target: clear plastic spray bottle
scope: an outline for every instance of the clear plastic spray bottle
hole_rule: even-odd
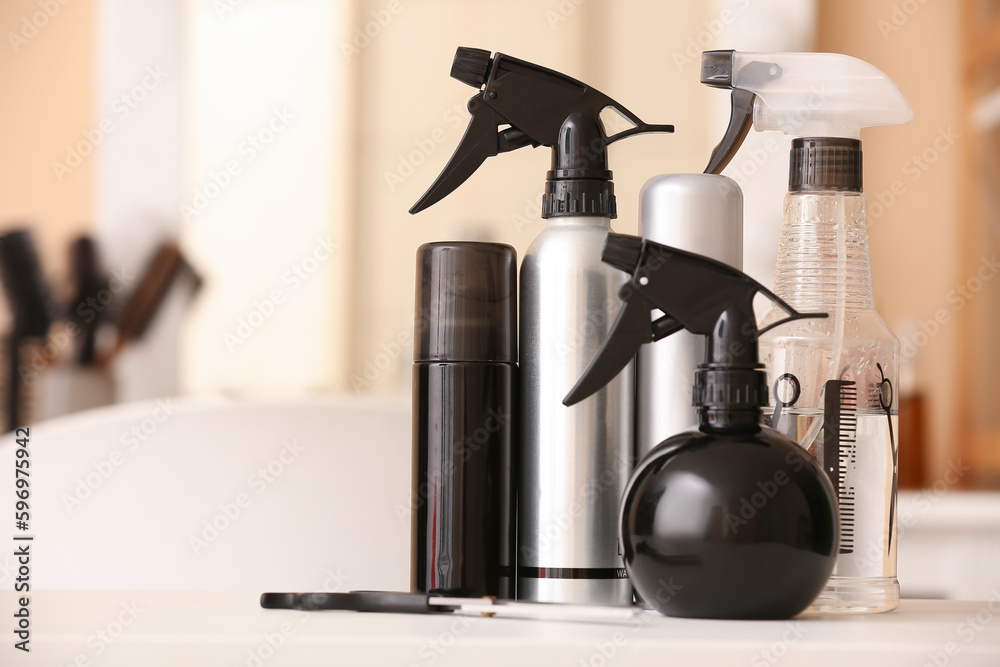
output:
[[[790,158],[789,191],[786,196],[774,292],[797,310],[829,313],[826,319],[798,320],[763,334],[759,340],[760,357],[768,373],[773,407],[763,420],[814,454],[836,489],[841,529],[839,553],[832,578],[811,608],[818,611],[868,613],[892,610],[898,605],[899,591],[896,575],[897,401],[895,391],[898,369],[899,342],[875,311],[862,180],[862,155],[859,134],[862,127],[906,123],[913,113],[902,93],[886,75],[867,63],[841,54],[803,53],[743,53],[728,51],[703,54],[702,81],[752,99],[752,124],[756,130],[779,130],[794,137]],[[759,324],[762,330],[786,315],[780,309],[772,309]],[[750,112],[732,119],[730,127],[748,129]],[[742,136],[725,150],[737,149]]]

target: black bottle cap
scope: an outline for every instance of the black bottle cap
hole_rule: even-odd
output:
[[[794,138],[790,154],[789,191],[839,191],[862,192],[862,153],[860,140],[833,137]]]
[[[510,245],[478,242],[436,242],[422,245],[417,252],[416,301],[414,361],[517,362],[516,289],[516,251]]]
[[[608,168],[605,138],[599,121],[582,113],[573,113],[560,126],[559,139],[552,152],[552,169],[547,173],[546,188],[543,196],[541,217],[580,216],[616,218],[617,214],[611,172]]]

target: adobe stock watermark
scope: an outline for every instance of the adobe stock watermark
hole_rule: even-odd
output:
[[[383,176],[389,191],[393,192],[422,166],[444,144],[448,141],[449,132],[465,126],[469,120],[469,116],[464,105],[455,103],[442,114],[442,124],[437,126],[424,136],[413,141],[414,149],[406,153],[402,153],[397,156],[395,169],[385,169]]]
[[[272,632],[260,633],[260,639],[246,649],[245,657],[241,663],[233,663],[247,667],[260,667],[270,660],[284,647],[297,631],[296,624],[300,625],[309,621],[313,616],[312,612],[300,610],[291,610],[292,620],[284,621]],[[320,586],[308,590],[316,590],[327,593],[348,591],[348,582],[352,577],[342,572],[338,566],[335,573],[331,568],[326,570],[326,578]]]
[[[800,641],[804,637],[806,629],[802,621],[787,621],[786,629],[781,638],[773,642],[767,647],[760,651],[751,658],[751,667],[772,667],[780,662]]]
[[[577,664],[581,667],[604,667],[618,655],[619,653],[628,643],[629,638],[624,631],[617,631],[610,636],[605,642],[595,642],[592,652],[589,657],[580,659]]]
[[[300,445],[296,439],[283,440],[281,450],[264,465],[257,468],[247,479],[247,489],[237,493],[231,498],[219,504],[217,513],[203,521],[199,532],[190,536],[187,541],[195,555],[200,555],[219,539],[221,535],[232,527],[252,504],[254,499],[262,494],[297,461],[306,450],[305,445]]]
[[[361,367],[360,373],[352,373],[349,379],[353,393],[358,394],[370,387],[391,369],[397,368],[396,364],[411,348],[415,340],[432,325],[429,312],[425,309],[418,318],[416,313],[410,315],[405,326],[394,335],[380,344],[379,351],[365,359]],[[454,275],[440,282],[441,289],[447,289],[453,292],[457,287],[454,282],[456,278]]]
[[[17,53],[33,39],[54,19],[71,0],[38,0],[37,4],[38,10],[22,17],[18,32],[10,31],[7,34],[8,41],[14,53]]]
[[[778,468],[770,479],[756,482],[757,490],[748,497],[741,497],[737,513],[727,511],[726,522],[731,534],[736,535],[741,527],[745,526],[757,516],[758,512],[766,506],[791,479],[787,472]],[[793,467],[798,466],[794,472],[798,472],[805,464],[790,452],[785,456],[785,462]]]
[[[901,2],[893,5],[889,15],[879,19],[876,24],[880,33],[885,41],[888,41],[891,35],[900,30],[929,0],[904,0]]]
[[[61,355],[83,331],[79,323],[68,320],[62,328],[51,328],[43,345],[33,348],[30,354],[18,366],[18,372],[24,384],[29,384],[39,377],[42,371],[53,363],[58,361]],[[92,323],[137,277],[123,266],[120,270],[113,270],[107,287],[77,304],[75,310],[77,316],[86,324]]]
[[[369,45],[383,33],[398,15],[402,13],[404,6],[402,0],[389,0],[384,7],[370,10],[363,25],[355,26],[349,41],[341,41],[340,50],[348,63],[357,55],[361,54]]]
[[[440,479],[446,479],[451,477],[460,463],[468,462],[475,453],[488,444],[494,435],[510,424],[512,416],[511,412],[505,412],[502,405],[495,408],[488,408],[486,412],[487,416],[481,426],[475,429],[471,433],[452,443],[452,453],[446,465],[442,467]],[[408,506],[398,503],[394,504],[393,509],[401,523],[407,523],[412,516],[413,511],[422,508],[428,501],[432,490],[427,481],[420,483],[419,488],[411,489],[410,502]]]
[[[910,528],[917,524],[920,516],[927,514],[940,500],[950,490],[960,482],[966,474],[973,470],[972,466],[964,464],[961,458],[949,462],[946,470],[940,479],[936,480],[931,486],[918,492],[914,497],[911,505],[913,510],[900,508],[897,523],[897,532],[900,537]]]
[[[943,476],[928,488],[920,491],[915,497],[911,507],[904,508],[901,506],[896,521],[896,532],[897,538],[892,545],[898,545],[898,538],[902,538],[907,530],[918,524],[920,516],[927,514],[942,497],[963,478],[966,473],[972,471],[973,467],[963,464],[961,459],[948,462],[948,467]],[[865,572],[882,569],[888,551],[885,536],[879,535],[877,539],[868,541],[866,550],[861,544],[855,549],[855,571]]]
[[[565,337],[555,342],[552,351],[564,360],[573,352],[582,349],[590,341],[604,339],[618,315],[624,301],[630,297],[633,290],[632,280],[637,280],[643,286],[647,285],[654,274],[666,265],[665,255],[654,253],[647,261],[638,268],[633,277],[628,278],[622,273],[623,281],[617,292],[617,298],[611,300],[604,311],[591,309],[587,313],[583,322],[567,332]]]
[[[649,625],[651,614],[638,614],[628,620],[629,633],[619,630],[612,634],[607,641],[595,643],[592,652],[589,657],[580,659],[577,664],[580,667],[606,667],[627,645],[632,637]],[[674,582],[671,576],[666,579],[659,579],[657,586],[651,597],[662,606],[666,605],[683,590],[683,585]]]
[[[1000,265],[995,254],[988,258],[984,256],[974,273],[963,282],[956,285],[946,296],[946,302],[951,308],[950,310],[943,307],[936,309],[931,318],[920,320],[917,331],[910,335],[900,339],[900,353],[903,358],[911,359],[924,347],[944,328],[952,321],[954,315],[963,309],[1000,271]]]
[[[531,566],[544,566],[544,559],[548,552],[575,527],[575,521],[584,516],[587,509],[594,506],[600,497],[610,492],[615,494],[617,500],[633,467],[631,452],[622,452],[621,456],[615,459],[610,467],[603,470],[597,478],[590,480],[575,491],[574,497],[565,509],[552,515],[547,524],[538,531],[536,545],[521,544],[519,551],[519,562]]]
[[[513,212],[510,216],[510,222],[517,232],[521,232],[525,227],[535,225],[540,222],[544,222],[541,217],[542,213],[541,203],[543,195],[540,193],[534,197],[526,197],[521,210]]]
[[[902,165],[901,170],[905,178],[896,178],[890,184],[889,188],[867,195],[867,214],[870,229],[900,197],[904,196],[912,185],[918,182],[921,178],[962,136],[950,126],[937,129],[937,133],[930,145],[919,153],[911,155]]]
[[[105,138],[116,130],[120,123],[125,121],[142,102],[166,80],[168,74],[158,65],[147,67],[140,82],[116,98],[111,105],[113,115],[102,118],[94,127],[83,131],[81,139],[74,144],[66,145],[64,161],[52,161],[51,166],[57,182],[61,183],[92,154],[103,142]]]
[[[235,11],[244,3],[244,0],[213,0],[212,7],[215,12],[218,19],[222,20],[229,14]]]
[[[544,12],[544,16],[551,30],[555,30],[575,13],[579,8],[587,2],[587,0],[562,0],[553,8],[549,8]]]
[[[423,665],[433,665],[465,634],[472,625],[472,621],[469,617],[462,615],[457,615],[447,629],[443,631],[436,636],[427,640],[418,650],[419,663],[413,662],[409,663],[409,667],[419,667]]]
[[[775,132],[767,132],[761,146],[756,148],[747,148],[740,151],[740,161],[734,161],[727,167],[726,172],[740,187],[745,187],[747,179],[755,175],[770,159],[773,155],[779,151],[783,153],[787,144],[778,137]],[[803,107],[796,110],[791,121],[789,134],[793,134],[811,120],[815,111],[822,109],[829,99],[831,95],[824,85],[812,86]]]
[[[411,316],[411,324],[403,328],[393,337],[381,343],[377,352],[373,355],[365,359],[360,372],[352,373],[349,379],[353,393],[358,394],[370,387],[384,375],[389,369],[394,368],[396,363],[410,348],[414,340],[415,330],[418,326],[424,327],[428,321],[425,317],[418,322],[415,316]]]
[[[265,151],[291,124],[295,117],[286,107],[272,109],[271,115],[259,130],[246,136],[237,146],[237,156],[227,161],[221,168],[209,170],[207,177],[202,184],[196,187],[190,201],[179,205],[179,212],[184,224],[190,224],[230,187],[236,177],[243,173],[243,169],[255,160],[261,152]]]
[[[60,498],[66,510],[71,515],[100,488],[109,481],[130,456],[141,448],[156,432],[162,424],[170,419],[176,412],[177,406],[171,397],[157,400],[149,415],[134,424],[122,433],[119,440],[122,447],[111,450],[105,457],[91,464],[92,469],[84,475],[77,477],[72,492],[64,492]]]
[[[675,51],[672,55],[672,59],[678,72],[682,72],[692,64],[696,63],[700,66],[702,52],[713,48],[716,39],[722,35],[726,28],[736,22],[739,14],[746,10],[753,4],[754,0],[733,0],[733,9],[725,8],[715,18],[705,19],[702,23],[702,29],[694,35],[686,38],[683,50]]]
[[[94,664],[94,659],[103,655],[109,647],[122,637],[125,633],[146,610],[133,601],[120,603],[120,608],[113,619],[97,630],[87,635],[85,639],[85,645],[87,650],[77,653],[73,660],[65,665],[65,667],[89,667]]]
[[[253,336],[255,332],[274,316],[280,307],[287,302],[289,294],[296,292],[309,278],[317,273],[322,265],[331,258],[340,246],[340,242],[334,241],[329,235],[325,237],[317,237],[313,249],[302,259],[296,262],[282,274],[282,282],[288,289],[274,288],[265,297],[256,299],[248,313],[239,317],[233,329],[224,331],[222,335],[223,341],[230,353],[234,353],[239,347]]]
[[[964,647],[970,644],[991,624],[996,620],[996,616],[1000,614],[1000,590],[993,589],[989,600],[974,614],[965,617],[954,629],[956,640],[945,643],[940,650],[928,652],[923,667],[946,667],[951,664],[953,659],[959,656],[962,652]]]
[[[614,303],[609,304],[610,310],[601,311],[596,309],[588,310],[583,323],[568,332],[565,338],[555,343],[555,351],[561,359],[567,359],[571,353],[582,348],[589,343],[595,340],[603,340],[610,330],[611,325],[621,308],[621,303],[616,299]]]
[[[259,667],[274,657],[277,652],[281,650],[295,633],[297,629],[291,621],[283,621],[274,632],[260,633],[260,641],[253,646],[247,648],[246,657],[242,664],[248,667]]]

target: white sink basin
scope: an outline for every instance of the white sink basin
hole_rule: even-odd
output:
[[[410,411],[407,398],[378,402],[353,398],[265,401],[199,398],[162,400],[111,407],[39,423],[30,428],[31,480],[32,589],[302,590],[367,588],[409,590]],[[0,448],[0,507],[13,514],[14,434],[6,434]],[[0,559],[0,588],[12,589],[15,568],[10,549]]]

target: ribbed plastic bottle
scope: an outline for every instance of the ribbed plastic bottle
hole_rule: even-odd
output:
[[[899,589],[896,577],[897,404],[895,392],[899,343],[875,311],[865,214],[860,129],[908,122],[914,113],[903,94],[886,75],[870,64],[839,53],[750,53],[711,50],[702,55],[702,83],[732,90],[732,115],[726,137],[715,152],[724,156],[736,152],[749,129],[779,131],[794,137],[774,293],[796,309],[827,313],[827,318],[795,321],[776,330],[770,328],[785,312],[774,307],[760,323],[759,353],[768,373],[773,409],[762,420],[814,454],[837,491],[840,531],[839,553],[833,576],[812,607],[817,610],[861,613],[887,611],[898,606]]]
[[[899,342],[875,311],[864,199],[861,189],[861,141],[835,138],[793,140],[789,192],[786,196],[774,292],[798,310],[828,312],[828,319],[796,321],[764,334],[759,341],[761,359],[768,371],[773,407],[768,419],[771,425],[813,452],[837,491],[841,530],[839,553],[831,580],[812,606],[821,611],[879,612],[897,607],[900,591],[896,577],[897,395]],[[762,329],[784,314],[774,309],[761,322]]]

